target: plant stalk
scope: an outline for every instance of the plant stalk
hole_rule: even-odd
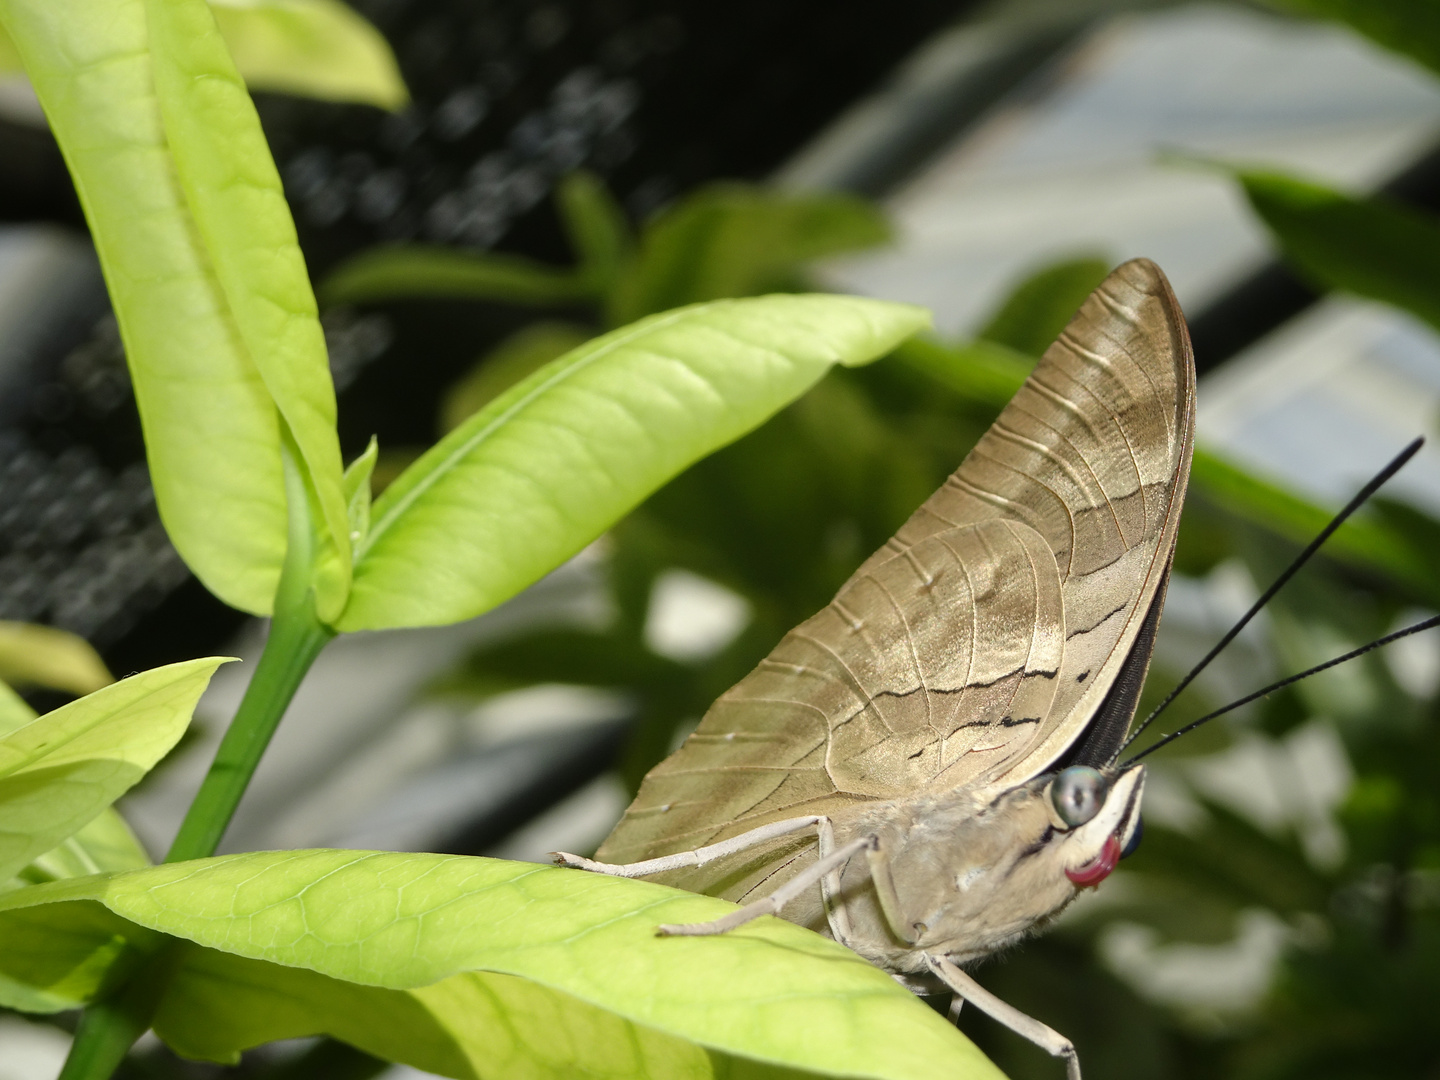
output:
[[[148,1029],[176,963],[183,951],[171,942],[146,958],[130,980],[111,994],[88,1005],[82,1014],[71,1050],[57,1080],[98,1080],[110,1077],[123,1060],[134,1042]]]
[[[309,612],[276,613],[260,660],[227,732],[164,860],[171,863],[213,855],[292,697],[320,651],[333,637],[335,632],[314,618],[312,604]]]
[[[57,1080],[91,1080],[112,1075],[136,1040],[149,1028],[152,1010],[138,1008],[131,995],[123,994],[112,999],[92,1002],[82,1013],[71,1050]]]
[[[164,861],[174,862],[211,856],[218,846],[279,723],[310,666],[336,632],[317,618],[313,585],[317,543],[310,497],[286,432],[282,446],[289,521],[287,547],[276,594],[271,625],[259,664]],[[108,1080],[138,1037],[148,1029],[182,949],[172,940],[158,948],[141,975],[86,1008],[59,1080]]]
[[[322,648],[335,636],[335,631],[320,621],[316,613],[313,580],[317,544],[308,488],[296,465],[288,433],[282,445],[289,522],[287,549],[275,597],[273,618],[261,657],[239,706],[165,859],[167,863],[207,857],[214,853],[292,697]]]

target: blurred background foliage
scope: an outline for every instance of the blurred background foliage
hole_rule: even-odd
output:
[[[1144,843],[1103,888],[1074,907],[1053,931],[982,967],[979,979],[1006,1000],[1073,1038],[1091,1078],[1440,1077],[1440,1048],[1431,1036],[1440,988],[1440,686],[1421,655],[1396,647],[1285,689],[1171,746],[1152,760]],[[603,620],[554,619],[487,639],[423,689],[424,698],[473,706],[527,688],[560,684],[617,692],[630,719],[616,765],[628,791],[787,630],[822,606],[851,572],[953,470],[1114,259],[1108,251],[1079,251],[1022,275],[967,340],[923,338],[867,369],[837,371],[767,425],[676,478],[596,545],[608,602]],[[577,170],[556,187],[552,220],[528,226],[554,260],[453,246],[390,242],[336,263],[318,242],[311,250],[329,326],[361,336],[370,307],[413,300],[425,317],[448,316],[465,360],[405,374],[444,387],[431,416],[381,447],[377,487],[422,450],[427,423],[438,438],[511,384],[595,334],[655,311],[709,299],[824,286],[823,261],[884,246],[893,232],[883,212],[860,196],[711,181],[621,202],[597,176]],[[1315,664],[1440,608],[1440,522],[1412,504],[1381,493],[1288,585],[1218,667],[1179,698],[1158,727],[1169,730],[1272,678]],[[1381,195],[1358,196],[1258,163],[1188,159],[1175,167],[1223,170],[1271,236],[1276,253],[1316,292],[1342,291],[1386,303],[1440,329],[1440,217]],[[1233,597],[1236,615],[1326,522],[1332,509],[1203,445],[1197,453],[1176,558],[1172,603],[1200,590]],[[0,623],[0,675],[41,704],[108,681],[105,665],[81,640],[43,629]],[[1440,16],[1433,0],[1277,0],[1275,8],[1337,21],[1432,71],[1440,71]],[[1011,1077],[1058,1078],[1057,1063],[968,1009],[960,1024]],[[334,1043],[284,1063],[257,1055],[240,1071],[267,1076],[366,1076],[385,1066]],[[1148,713],[1226,626],[1218,622],[1210,639],[1165,627],[1139,714]],[[695,594],[726,615],[713,626],[660,632],[664,594]],[[132,1076],[195,1074],[158,1051],[133,1062]],[[298,167],[286,175],[299,206],[309,190]],[[384,130],[401,145],[403,117]]]
[[[1151,760],[1167,807],[1149,821],[1143,845],[1106,890],[1077,907],[1054,932],[985,967],[982,978],[1005,999],[1072,1036],[1091,1076],[1440,1076],[1440,1052],[1429,1040],[1440,973],[1440,808],[1434,777],[1440,743],[1436,694],[1406,692],[1381,654],[1274,693],[1233,724],[1215,723]],[[635,712],[620,770],[629,789],[686,734],[712,700],[751,668],[789,627],[809,616],[951,471],[1112,263],[1101,255],[1082,255],[1040,268],[1014,286],[971,341],[917,340],[868,370],[838,371],[771,423],[677,478],[609,534],[603,551],[614,612],[604,628],[544,627],[474,650],[430,692],[481,699],[540,684],[577,684],[624,692]],[[321,288],[332,304],[428,294],[586,312],[587,321],[536,320],[491,349],[445,396],[436,432],[447,430],[507,386],[597,331],[680,303],[806,287],[813,260],[886,242],[889,230],[874,208],[850,196],[794,194],[727,182],[681,197],[633,235],[597,180],[576,173],[561,186],[556,205],[577,261],[564,269],[498,256],[409,247],[374,250],[339,268]],[[1277,675],[1308,666],[1394,629],[1400,619],[1440,603],[1440,521],[1381,495],[1278,597],[1248,644]],[[1394,304],[1438,326],[1440,221],[1379,199],[1358,199],[1282,173],[1236,169],[1234,178],[1288,260],[1321,289],[1343,289]],[[1327,520],[1328,511],[1201,448],[1182,525],[1175,572],[1193,579],[1224,571],[1263,588]],[[1186,764],[1238,746],[1280,747],[1319,715],[1335,725],[1355,777],[1332,823],[1300,809],[1267,828],[1191,784]],[[1261,928],[1248,947],[1278,954],[1278,970],[1264,991],[1227,1009],[1156,1005],[1121,976],[1130,954],[1247,942],[1246,928]],[[722,586],[743,601],[744,621],[731,638],[687,653],[655,640],[651,611],[658,582],[680,571]],[[1052,1077],[1057,1066],[1035,1048],[970,1012],[961,1024],[1012,1077]],[[1138,715],[1146,715],[1185,671],[1161,648]],[[1166,713],[1165,730],[1222,703],[1200,683]],[[1303,805],[1306,782],[1282,774],[1297,764],[1274,749],[1271,779]]]
[[[1004,999],[1073,1037],[1090,1076],[1129,1077],[1440,1076],[1440,1053],[1430,1035],[1440,983],[1440,715],[1433,686],[1407,693],[1380,654],[1285,689],[1151,758],[1165,808],[1149,818],[1144,842],[1107,889],[1077,906],[1055,931],[985,967],[981,978]],[[620,765],[628,789],[681,740],[716,696],[749,670],[790,626],[809,616],[951,471],[1112,262],[1088,253],[1037,269],[1014,287],[970,342],[919,340],[869,370],[836,372],[773,422],[680,476],[610,533],[604,550],[613,615],[604,628],[544,627],[475,650],[430,692],[480,699],[533,685],[574,683],[624,692],[636,715]],[[578,173],[561,185],[556,206],[576,261],[564,269],[484,254],[402,247],[372,251],[339,268],[321,289],[332,304],[427,294],[586,312],[585,322],[535,321],[493,348],[447,394],[436,431],[445,431],[506,386],[598,330],[683,303],[807,286],[813,260],[885,243],[889,229],[874,208],[853,197],[782,192],[733,183],[708,186],[679,199],[632,233],[598,181]],[[1440,605],[1440,521],[1382,495],[1273,601],[1248,646],[1275,675],[1301,669],[1394,629],[1402,619]],[[1440,218],[1376,198],[1356,198],[1281,172],[1235,167],[1233,178],[1289,263],[1320,290],[1340,289],[1393,304],[1440,328]],[[1179,538],[1177,575],[1240,574],[1253,591],[1273,579],[1329,515],[1303,498],[1201,449]],[[1229,1008],[1183,1005],[1184,994],[1144,995],[1144,979],[1120,977],[1146,956],[1228,944],[1276,955],[1274,975]],[[678,571],[721,585],[743,601],[746,618],[732,637],[686,655],[647,635],[656,583]],[[1187,766],[1244,745],[1261,751],[1292,807],[1267,827],[1211,796]],[[1319,716],[1337,732],[1354,778],[1336,812],[1305,804],[1308,786],[1283,748]],[[1012,1077],[1052,1077],[1057,1066],[1039,1051],[968,1010],[961,1025]],[[1161,649],[1140,708],[1145,716],[1199,655]],[[1160,726],[1168,730],[1222,703],[1205,681],[1185,693]],[[1364,5],[1314,5],[1391,45],[1398,36]],[[1405,49],[1431,62],[1431,45],[1406,37]]]

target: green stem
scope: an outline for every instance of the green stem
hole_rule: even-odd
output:
[[[164,860],[171,863],[213,855],[290,701],[315,658],[335,632],[314,618],[312,606],[309,612],[277,612],[258,665],[233,720]]]
[[[275,598],[273,619],[260,661],[211,766],[187,812],[165,861],[170,863],[213,855],[290,701],[321,649],[336,635],[316,615],[312,584],[315,562],[316,540],[308,492],[286,438],[283,453],[289,522],[287,550]]]
[[[85,1008],[80,1020],[73,1045],[57,1080],[98,1080],[110,1077],[123,1060],[136,1039],[148,1029],[182,950],[163,947],[145,960],[130,981],[109,996],[93,1002]]]
[[[85,1008],[77,1029],[74,1043],[57,1080],[94,1080],[101,1077],[109,1077],[121,1063],[137,1038],[149,1027],[151,1019],[150,1010],[137,1008],[137,1003],[131,1000],[130,995],[123,995],[113,999],[93,1002]]]
[[[304,480],[295,464],[295,454],[287,431],[282,445],[289,523],[286,553],[276,593],[273,618],[262,655],[237,711],[167,855],[167,863],[212,856],[230,822],[263,755],[298,686],[323,647],[336,633],[317,618],[312,584],[317,543],[311,500]],[[182,952],[173,941],[161,946],[145,964],[144,973],[85,1009],[60,1080],[108,1080],[138,1037],[148,1028],[177,958]]]

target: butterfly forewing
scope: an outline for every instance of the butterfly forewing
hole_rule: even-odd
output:
[[[627,862],[702,846],[780,818],[823,813],[839,821],[863,803],[972,784],[1017,782],[1042,771],[1083,732],[1126,658],[1168,568],[1188,470],[1193,430],[1193,362],[1177,302],[1158,267],[1139,259],[1119,267],[1088,300],[958,470],[845,585],[833,603],[787,635],[759,667],[717,701],[681,749],[650,772],[629,811],[598,854],[607,861]],[[664,877],[669,883],[737,898],[762,881],[772,888],[813,841],[782,841],[731,861]]]

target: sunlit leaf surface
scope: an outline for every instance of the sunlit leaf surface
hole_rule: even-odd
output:
[[[515,1005],[500,982],[465,982],[461,972],[481,971],[518,977],[669,1037],[651,1042],[657,1056],[671,1055],[686,1066],[678,1074],[704,1076],[672,1041],[675,1037],[723,1052],[834,1075],[915,1080],[999,1075],[953,1028],[882,972],[835,943],[781,920],[766,919],[717,938],[656,937],[657,924],[709,919],[733,907],[721,901],[647,883],[520,863],[454,856],[304,850],[231,856],[38,886],[0,896],[0,943],[12,932],[12,919],[35,923],[49,911],[50,934],[70,921],[115,930],[95,913],[95,900],[116,916],[233,956],[300,969],[352,984],[396,991],[430,988],[413,999],[426,1008],[459,1008],[478,1026],[520,1008],[517,1029],[501,1048],[534,1039],[538,1011],[554,1013],[557,997],[527,988]],[[366,1016],[349,985],[335,988],[332,1001],[318,980],[297,991],[354,1026]],[[557,1034],[557,1051],[600,1062],[650,1052],[645,1046],[585,1045],[573,1028]],[[275,1006],[268,990],[237,1015],[235,1027],[256,1023],[255,1012]],[[600,1035],[616,1024],[585,1009],[574,1018]],[[243,1043],[248,1037],[221,1031],[211,1042]],[[192,1020],[178,1022],[192,1040],[203,1041]],[[27,969],[17,961],[5,973],[13,980]],[[434,1036],[434,1023],[425,1022],[416,1038]],[[435,1053],[456,1053],[438,1039]],[[240,979],[234,964],[224,978]]]
[[[207,658],[162,667],[124,679],[40,717],[0,738],[0,883],[86,825],[144,775],[174,745],[188,724],[196,702],[223,659]]]
[[[39,686],[78,695],[89,693],[113,681],[113,677],[94,648],[83,637],[54,627],[18,622],[0,621],[0,679],[13,686]]]
[[[863,365],[928,323],[928,313],[911,306],[832,296],[802,295],[715,302],[657,315],[584,344],[510,389],[445,437],[386,489],[373,508],[367,546],[358,559],[350,604],[338,625],[345,630],[437,624],[473,617],[507,599],[579,551],[662,483],[701,457],[752,429],[816,382],[833,364]]]
[[[348,585],[350,550],[333,388],[324,337],[283,188],[251,99],[228,53],[208,6],[201,0],[146,0],[154,81],[166,138],[190,213],[204,241],[207,260],[251,363],[256,367],[299,452],[301,468],[320,507],[321,543],[317,558],[317,607],[324,620],[339,614]]]
[[[392,52],[380,33],[348,6],[335,0],[209,0],[224,41],[251,90],[267,90],[333,101],[361,103],[394,110],[406,105],[409,96]]]

